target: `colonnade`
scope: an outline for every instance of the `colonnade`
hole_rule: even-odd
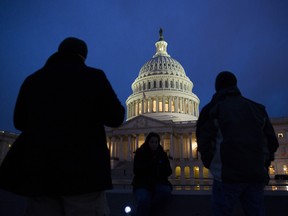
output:
[[[144,113],[155,113],[162,112],[179,113],[188,114],[194,116],[198,116],[199,104],[193,100],[188,98],[181,97],[175,96],[157,96],[146,98],[144,94],[142,99],[136,99],[128,104],[127,107],[127,115],[128,119],[132,117],[134,117]]]
[[[161,144],[163,148],[167,153],[170,158],[174,160],[185,160],[190,159],[188,160],[198,159],[197,146],[195,139],[195,132],[191,133],[184,134],[166,133],[159,133],[161,138]],[[111,158],[115,158],[121,161],[132,161],[134,157],[134,153],[138,147],[140,147],[144,142],[147,134],[130,134],[126,135],[117,135],[111,136],[107,138],[107,143],[110,153]]]

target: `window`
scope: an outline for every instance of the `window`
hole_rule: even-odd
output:
[[[159,84],[159,88],[162,88],[162,80],[160,80]]]
[[[152,99],[152,112],[156,112],[156,99]]]
[[[179,166],[178,165],[175,169],[175,176],[176,180],[178,178],[180,178],[181,174],[181,167]]]
[[[184,169],[184,174],[186,179],[190,179],[190,170],[189,166],[185,166]]]
[[[269,169],[269,173],[270,175],[274,175],[275,174],[275,170],[274,166],[270,165]]]
[[[165,83],[165,88],[168,88],[168,80],[166,80]]]
[[[156,80],[154,80],[154,84],[153,88],[156,88]]]
[[[283,170],[284,174],[288,174],[287,165],[283,165]]]
[[[199,167],[198,166],[194,166],[193,170],[194,178],[199,178]]]
[[[163,112],[163,102],[161,101],[159,101],[159,112]]]
[[[169,102],[167,98],[165,101],[165,112],[168,112],[169,110]]]

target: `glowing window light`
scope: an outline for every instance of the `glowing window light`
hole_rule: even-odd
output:
[[[283,165],[283,168],[284,174],[287,174],[287,165]]]

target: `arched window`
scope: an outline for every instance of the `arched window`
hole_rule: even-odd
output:
[[[159,99],[159,112],[163,112],[163,106],[162,97],[160,101]]]
[[[178,165],[175,169],[175,177],[176,179],[181,177],[181,167],[179,166]]]
[[[154,97],[152,100],[152,112],[156,112],[156,99]]]
[[[186,179],[190,179],[190,167],[189,166],[185,166],[184,169],[184,174]]]
[[[194,178],[199,178],[199,166],[194,166],[193,169],[193,174]]]
[[[162,85],[162,80],[160,80],[159,83],[159,88],[160,88],[164,87]]]

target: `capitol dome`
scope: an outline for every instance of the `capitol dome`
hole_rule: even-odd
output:
[[[192,121],[198,119],[199,111],[199,98],[192,92],[193,84],[190,79],[186,75],[185,71],[181,64],[167,53],[167,49],[168,43],[164,40],[162,28],[159,32],[160,38],[155,44],[156,48],[156,52],[150,60],[143,65],[139,72],[138,76],[132,84],[132,95],[130,95],[126,101],[127,111],[127,121],[139,115],[143,115],[161,120],[171,120],[174,122]]]

